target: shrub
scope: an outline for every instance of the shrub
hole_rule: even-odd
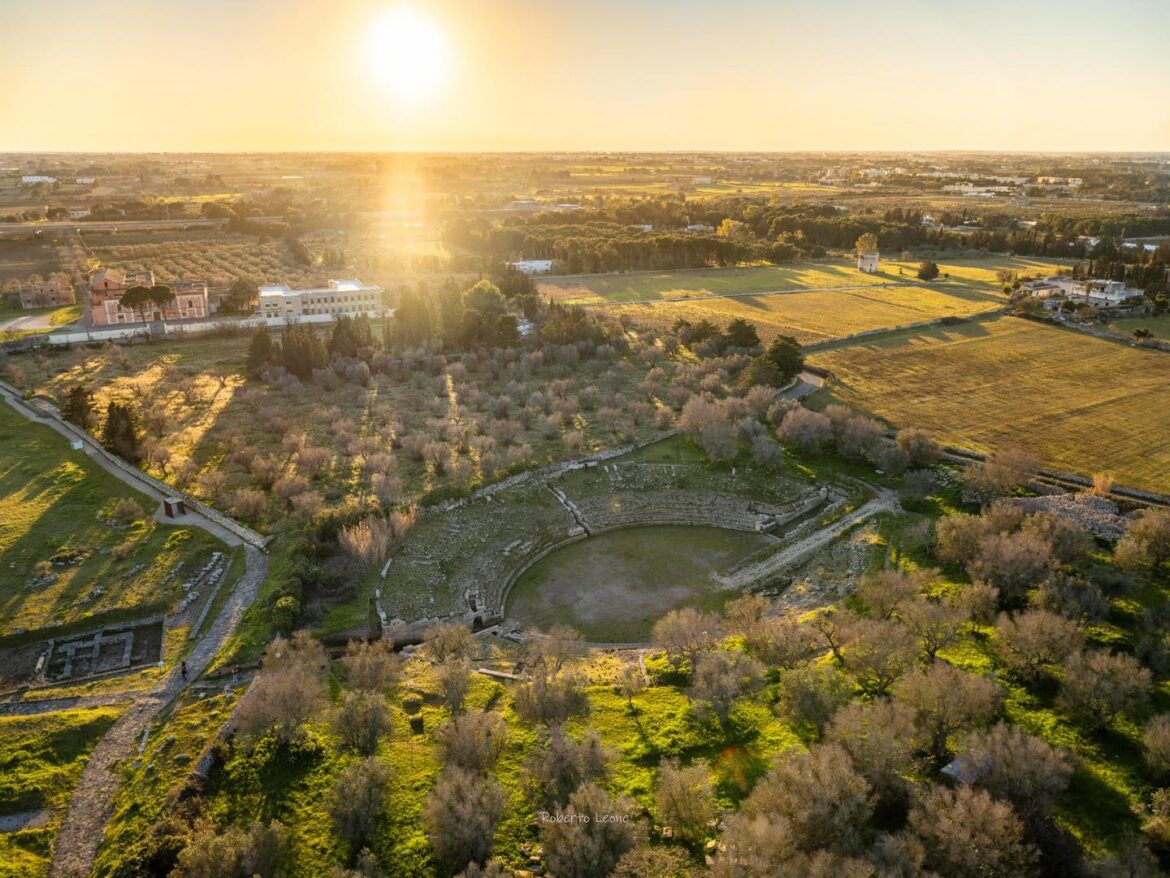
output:
[[[597,785],[586,784],[572,794],[566,809],[556,811],[556,818],[543,819],[540,834],[550,872],[560,878],[607,878],[625,853],[636,847],[640,837],[640,828],[636,820],[637,808],[631,800],[625,798],[613,799]]]
[[[506,725],[497,714],[481,710],[473,710],[454,718],[439,729],[438,736],[440,761],[447,766],[457,766],[471,771],[486,772],[492,768],[503,751],[507,736]]]
[[[684,767],[675,760],[666,760],[661,764],[658,775],[656,799],[659,820],[672,828],[676,836],[691,842],[697,842],[707,834],[709,825],[717,815],[714,785],[705,766],[699,763]]]
[[[338,778],[333,789],[328,808],[338,834],[353,846],[363,845],[373,839],[375,829],[385,816],[391,773],[387,766],[374,757],[368,757],[344,770]]]
[[[334,718],[334,729],[346,747],[364,756],[372,755],[376,751],[379,740],[391,730],[391,714],[385,696],[375,691],[342,692],[341,701]]]
[[[480,864],[488,857],[505,798],[497,781],[458,767],[447,767],[440,776],[435,787],[427,797],[424,808],[424,818],[440,869],[443,874],[451,874],[472,862]]]

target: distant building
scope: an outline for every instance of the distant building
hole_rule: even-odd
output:
[[[857,267],[859,271],[866,273],[877,273],[879,264],[879,252],[864,252],[858,254]]]
[[[91,176],[82,176],[75,179],[76,184],[83,185],[92,185],[96,182],[96,178]]]
[[[20,306],[24,309],[55,307],[74,304],[77,299],[73,288],[69,283],[58,280],[49,280],[24,285],[19,290]]]
[[[710,176],[694,176],[691,181],[692,185],[696,186],[711,185],[714,179]]]
[[[649,232],[653,231],[653,225],[648,223],[644,223],[642,224],[633,224],[631,227],[632,229],[643,232]]]
[[[69,212],[71,220],[81,219],[90,216],[90,210],[87,208],[80,207],[76,208],[70,208]]]
[[[44,183],[52,184],[57,182],[57,178],[51,176],[41,175],[26,175],[21,177],[20,185],[34,185]]]
[[[163,309],[148,307],[142,310],[122,307],[121,298],[130,287],[156,285],[151,271],[135,271],[127,272],[114,268],[103,268],[96,273],[90,282],[88,292],[90,317],[92,326],[104,326],[134,323],[142,321],[193,319],[204,318],[209,315],[207,284],[201,281],[178,281],[166,284],[174,294],[174,299]]]
[[[381,310],[381,288],[365,284],[355,279],[329,280],[326,287],[309,289],[294,290],[285,285],[263,285],[259,289],[260,315],[268,319],[285,320],[309,315],[356,316],[379,317]]]
[[[509,263],[510,266],[523,273],[531,275],[536,274],[542,274],[551,272],[553,260],[522,260]]]
[[[707,224],[697,223],[693,223],[686,226],[684,230],[689,233],[708,234],[712,234],[715,230],[713,226]]]
[[[1089,305],[1100,308],[1117,308],[1132,299],[1141,298],[1143,294],[1140,290],[1128,288],[1125,282],[1099,279],[1079,280],[1070,277],[1059,276],[1031,282],[1024,286],[1030,296],[1044,301],[1045,307],[1053,309],[1058,308],[1065,301]]]

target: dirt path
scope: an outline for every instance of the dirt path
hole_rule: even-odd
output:
[[[121,761],[135,752],[143,731],[163,708],[182,692],[187,684],[176,670],[146,695],[138,697],[133,705],[108,731],[95,748],[75,789],[55,845],[50,878],[84,878],[91,873],[97,850],[112,812],[114,798],[120,784],[117,768]],[[210,627],[186,658],[190,676],[193,680],[205,669],[238,625],[245,610],[254,600],[268,570],[267,558],[251,546],[245,547],[247,566],[231,595]]]
[[[836,522],[780,550],[757,562],[739,569],[728,575],[717,577],[720,582],[729,588],[745,589],[759,582],[767,580],[782,570],[802,560],[831,542],[862,521],[879,513],[900,511],[901,506],[895,493],[883,490],[878,496]]]

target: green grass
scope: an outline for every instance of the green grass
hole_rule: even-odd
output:
[[[200,563],[220,543],[199,529],[159,525],[150,518],[154,505],[92,462],[84,453],[71,450],[65,438],[45,426],[31,423],[6,404],[0,404],[0,635],[21,628],[33,629],[52,623],[71,623],[102,612],[134,606],[165,609],[179,593],[180,576],[167,580],[175,565]],[[34,588],[27,586],[37,563],[70,549],[86,553],[81,564],[54,565],[55,582]],[[140,501],[148,517],[122,530],[105,523],[116,500],[127,497]],[[141,564],[146,568],[131,575],[130,570]],[[90,597],[96,585],[105,593]],[[127,554],[116,559],[114,549]]]
[[[50,810],[53,815],[44,827],[0,835],[0,878],[34,878],[47,874],[52,842],[59,827],[73,789],[95,744],[121,713],[118,708],[107,707],[93,709],[64,711],[29,717],[0,718],[0,816],[29,811]]]
[[[1162,314],[1155,316],[1149,316],[1118,318],[1109,322],[1108,329],[1129,337],[1135,330],[1144,329],[1150,332],[1153,337],[1163,340],[1170,339],[1170,314]]]
[[[569,624],[593,642],[639,642],[647,640],[654,622],[673,609],[691,605],[706,611],[719,611],[731,595],[712,578],[717,573],[726,572],[749,555],[775,543],[768,536],[709,527],[654,526],[609,531],[566,546],[542,558],[523,573],[508,595],[507,618],[545,630],[552,624]]]
[[[812,354],[811,362],[832,371],[831,397],[896,425],[923,427],[945,442],[978,450],[1017,445],[1038,454],[1050,468],[1080,473],[1111,472],[1121,484],[1158,491],[1170,490],[1170,450],[1162,439],[1170,427],[1170,384],[1165,353],[1143,350],[1022,319],[1004,318],[895,334]]]

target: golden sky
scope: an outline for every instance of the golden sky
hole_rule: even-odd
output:
[[[984,0],[977,4],[930,0],[784,2],[780,0],[588,0],[497,0],[414,2],[271,0],[0,0],[0,150],[651,150],[958,149],[1170,151],[1170,1]]]

